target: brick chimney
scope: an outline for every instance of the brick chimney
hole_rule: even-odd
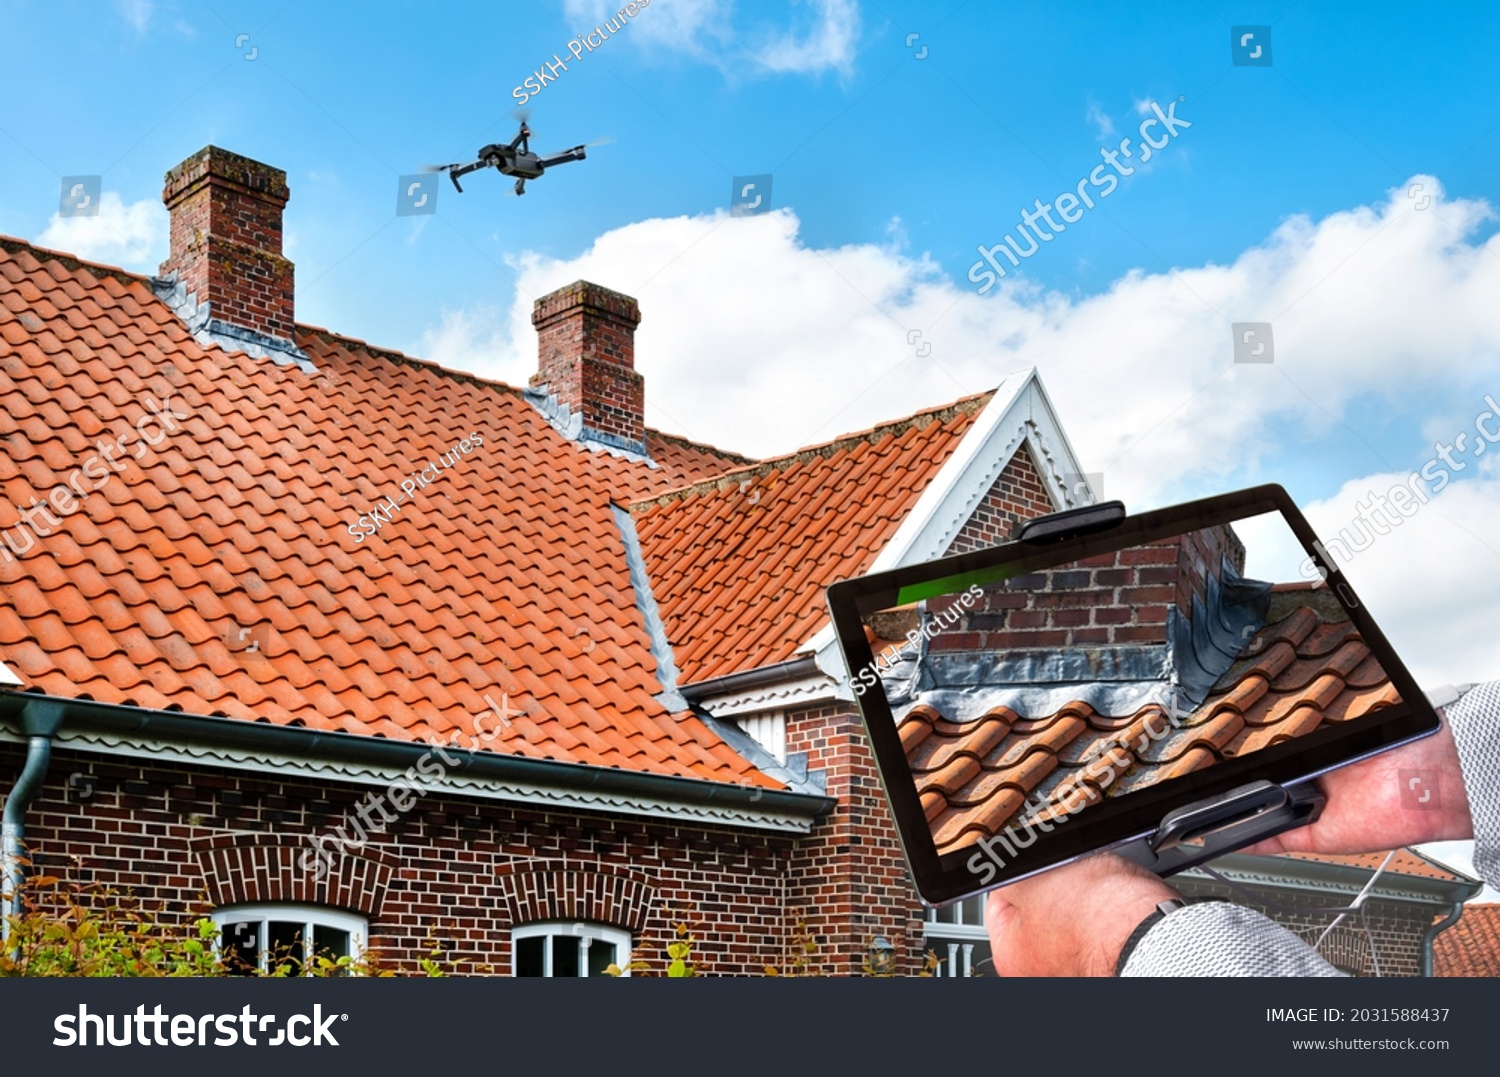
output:
[[[294,353],[294,266],[282,255],[283,211],[289,196],[285,171],[209,145],[166,173],[163,200],[170,213],[170,255],[160,268],[163,278],[175,274],[178,310],[196,334],[230,338],[256,352],[261,347]]]
[[[644,452],[644,377],[634,370],[634,334],[641,317],[636,299],[581,279],[535,301],[532,321],[538,332],[538,372],[530,378],[531,388],[547,392],[574,417],[581,416],[581,437]]]

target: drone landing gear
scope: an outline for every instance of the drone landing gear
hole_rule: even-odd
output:
[[[1258,841],[1317,820],[1326,799],[1312,783],[1284,787],[1261,779],[1219,796],[1195,802],[1168,814],[1154,833],[1115,851],[1163,878]]]
[[[520,196],[525,194],[525,179],[523,178],[517,180],[514,191],[515,190],[515,195]]]

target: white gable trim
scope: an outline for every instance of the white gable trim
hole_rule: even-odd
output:
[[[901,524],[894,536],[871,565],[871,573],[932,560],[945,552],[1023,443],[1028,447],[1052,501],[1059,510],[1087,503],[1081,495],[1088,492],[1071,489],[1064,476],[1080,476],[1084,473],[1034,367],[1008,375]],[[799,648],[797,654],[813,654],[819,668],[837,683],[837,698],[853,699],[832,626],[828,623]]]

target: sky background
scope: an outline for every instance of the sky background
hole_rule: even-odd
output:
[[[0,231],[132,270],[154,273],[168,249],[161,174],[209,142],[288,171],[287,254],[297,265],[297,320],[517,385],[536,367],[531,301],[582,276],[639,298],[644,319],[636,341],[651,426],[757,456],[774,455],[995,386],[1012,369],[1037,367],[1084,467],[1135,511],[1266,481],[1283,483],[1326,537],[1354,524],[1357,500],[1407,479],[1466,431],[1448,486],[1353,560],[1345,570],[1421,683],[1435,685],[1500,678],[1500,447],[1478,454],[1473,424],[1500,390],[1500,67],[1492,63],[1500,6],[1488,4],[1179,4],[654,0],[593,52],[574,60],[566,45],[623,5],[546,0],[477,5],[11,0],[0,5],[12,94],[0,117]],[[1154,100],[1192,125],[985,295],[967,278],[977,250],[1014,233],[1023,209],[1072,189],[1138,126]],[[434,216],[397,216],[399,178],[515,133],[513,90],[557,53],[568,65],[529,102],[536,151],[610,138],[513,197],[508,179],[482,172],[440,192]],[[102,175],[100,216],[59,217],[62,176]],[[1275,362],[1235,364],[1232,324],[1271,323]],[[729,214],[735,176],[772,175],[770,213]],[[1231,29],[1270,26],[1271,66],[1235,65]]]

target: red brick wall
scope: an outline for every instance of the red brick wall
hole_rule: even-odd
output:
[[[697,938],[695,959],[704,975],[760,975],[765,965],[779,962],[786,947],[785,897],[796,837],[656,822],[623,816],[533,810],[469,798],[436,795],[419,798],[411,810],[320,881],[301,867],[307,836],[341,824],[368,790],[361,786],[294,780],[278,781],[213,767],[147,766],[60,748],[26,824],[36,872],[132,890],[171,921],[187,921],[220,903],[279,900],[334,905],[369,917],[372,945],[407,972],[430,947],[429,932],[449,941],[448,958],[455,972],[510,971],[510,926],[539,919],[589,919],[632,930],[637,952],[660,969],[664,943],[679,917],[692,924]],[[79,805],[69,793],[69,774],[90,775],[96,790],[91,801]],[[23,751],[0,744],[0,776],[20,773]]]
[[[792,930],[802,920],[818,943],[817,966],[829,975],[859,975],[871,941],[884,936],[896,947],[900,972],[913,974],[921,964],[921,906],[911,882],[861,719],[851,703],[789,712],[786,719],[787,751],[808,751],[808,769],[825,771],[828,793],[838,805],[790,854],[785,917]]]
[[[582,280],[535,301],[532,321],[538,332],[539,368],[529,381],[534,388],[544,388],[574,414],[582,414],[585,428],[638,443],[644,439],[644,377],[634,370],[634,333],[641,319],[638,304],[630,297]]]
[[[945,552],[949,554],[970,552],[1000,544],[1010,539],[1016,523],[1056,511],[1027,445],[1023,442]]]
[[[207,147],[167,173],[163,198],[170,212],[170,255],[160,268],[163,275],[175,270],[187,293],[210,305],[211,315],[219,321],[284,340],[292,339],[294,319],[294,266],[282,254],[282,215],[289,196],[285,172],[214,147]]]

